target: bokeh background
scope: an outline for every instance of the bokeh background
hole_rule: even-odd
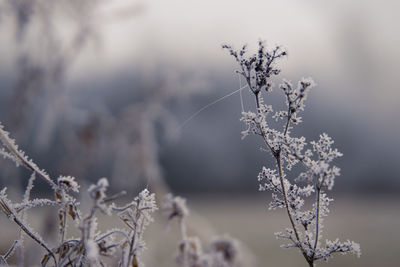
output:
[[[266,211],[270,194],[257,192],[258,184],[256,177],[261,167],[273,164],[268,154],[259,150],[261,143],[254,136],[241,141],[240,100],[238,93],[225,98],[192,117],[198,110],[240,88],[234,60],[220,47],[227,42],[238,48],[247,43],[252,51],[261,38],[270,47],[281,44],[290,55],[279,63],[283,71],[276,80],[276,85],[284,78],[297,82],[301,77],[313,77],[317,84],[308,98],[302,123],[296,132],[311,141],[324,131],[335,139],[335,145],[345,155],[336,162],[343,169],[331,195],[336,199],[326,226],[327,236],[353,239],[361,243],[363,255],[359,260],[349,256],[333,258],[326,266],[398,266],[397,254],[400,248],[400,224],[399,133],[400,35],[398,31],[400,3],[396,1],[361,0],[315,1],[159,0],[72,1],[24,0],[2,0],[0,7],[0,120],[25,151],[55,178],[59,174],[74,175],[83,186],[104,176],[110,179],[114,191],[124,189],[134,194],[148,185],[161,195],[168,191],[185,196],[194,213],[202,217],[202,232],[228,234],[241,240],[251,252],[255,266],[304,266],[297,251],[282,251],[272,234],[288,224],[283,211]],[[0,164],[0,184],[17,192],[27,183],[27,174],[3,160]],[[149,242],[148,266],[174,266],[173,258],[174,248],[160,248]],[[266,101],[279,106],[283,98],[276,89]],[[251,97],[245,89],[243,93],[245,109],[254,108]],[[167,241],[175,234],[173,230],[160,236]],[[2,242],[9,236],[1,229]],[[37,194],[46,193],[40,186]]]

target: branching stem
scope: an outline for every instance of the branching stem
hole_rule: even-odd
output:
[[[284,181],[284,177],[282,164],[280,151],[275,151],[270,145],[264,131],[261,130],[262,136],[265,142],[272,152],[276,159],[279,171],[279,176],[282,188],[282,193],[284,200],[287,213],[293,229],[295,234],[297,245],[301,251],[303,256],[310,265],[313,266],[313,261],[309,257],[305,251],[301,243],[300,238],[295,222],[294,222],[290,207],[288,202],[286,189]],[[288,110],[288,117],[287,122],[285,127],[284,136],[287,135],[290,124],[291,114]],[[255,93],[257,109],[258,114],[260,111],[260,100],[259,93]]]
[[[302,253],[302,254],[308,263],[310,263],[310,260],[301,243],[297,228],[295,223],[293,219],[293,217],[287,198],[287,194],[284,181],[284,178],[282,165],[280,152],[278,152],[276,159],[279,171],[279,176],[282,188],[282,192],[284,200],[287,213],[293,229],[296,237],[297,244],[300,249]]]

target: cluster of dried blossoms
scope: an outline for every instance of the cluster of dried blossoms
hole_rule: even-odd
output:
[[[223,46],[235,59],[240,66],[239,74],[245,78],[248,87],[255,97],[256,103],[255,111],[243,112],[241,120],[246,124],[246,129],[242,132],[243,138],[250,134],[259,135],[263,140],[267,149],[272,155],[276,162],[276,169],[272,169],[263,167],[258,177],[260,191],[272,191],[272,201],[269,205],[270,209],[283,208],[287,211],[291,226],[283,232],[275,233],[278,238],[286,239],[290,242],[282,247],[286,248],[297,247],[309,265],[314,266],[315,261],[322,259],[326,260],[336,253],[353,253],[360,257],[360,245],[352,241],[340,242],[338,240],[322,242],[321,240],[324,217],[328,215],[330,202],[334,200],[327,197],[326,192],[332,189],[335,177],[339,175],[340,169],[332,164],[332,160],[343,155],[338,150],[332,148],[333,140],[326,134],[321,134],[319,140],[310,142],[310,149],[304,137],[293,137],[291,131],[294,125],[301,123],[302,119],[299,115],[304,109],[304,102],[310,89],[315,85],[311,78],[303,78],[295,87],[288,81],[284,80],[280,87],[286,98],[286,110],[274,111],[272,106],[263,103],[262,92],[268,93],[272,91],[272,85],[271,78],[280,73],[275,61],[287,55],[285,51],[278,47],[271,51],[266,51],[264,44],[260,40],[257,54],[247,57],[247,49],[245,45],[238,52],[228,45]],[[291,181],[286,178],[292,167],[299,164],[304,168],[303,172]],[[304,208],[305,198],[315,195],[315,200],[312,208],[308,210]],[[273,129],[268,122],[271,118],[282,123],[282,129]]]
[[[147,225],[153,220],[152,215],[157,209],[154,194],[150,194],[147,189],[143,190],[133,201],[122,207],[115,205],[112,201],[119,197],[122,193],[107,197],[106,192],[109,185],[106,178],[101,178],[97,183],[90,186],[88,190],[92,203],[89,213],[84,215],[79,210],[79,204],[72,193],[79,193],[79,185],[72,176],[61,176],[55,181],[43,170],[42,170],[20,150],[0,123],[0,155],[15,162],[16,166],[24,166],[33,173],[28,182],[22,201],[18,203],[12,201],[7,197],[6,188],[0,189],[0,207],[2,212],[12,221],[17,224],[22,231],[46,251],[41,263],[43,267],[49,265],[58,267],[65,266],[104,266],[104,258],[111,258],[115,265],[123,267],[132,266],[141,266],[139,259],[140,254],[144,247],[143,233]],[[51,245],[29,226],[28,221],[27,210],[40,206],[54,206],[59,207],[58,212],[59,232],[59,238],[56,245]],[[117,216],[127,227],[113,230],[105,232],[98,231],[96,213],[99,211],[110,216]],[[37,176],[43,179],[49,184],[55,195],[54,200],[42,198],[32,199],[30,195]],[[17,247],[23,247],[23,233],[19,238],[4,255],[0,255],[0,264],[7,266],[7,261]],[[81,233],[79,238],[67,238],[67,221],[72,221]]]
[[[163,203],[163,210],[169,220],[177,219],[179,224],[181,236],[181,240],[178,246],[178,253],[176,260],[179,265],[183,267],[231,267],[239,265],[239,245],[237,241],[227,236],[219,237],[215,237],[208,248],[204,249],[199,238],[195,236],[188,236],[186,232],[186,225],[185,220],[189,213],[186,204],[186,200],[178,196],[173,196],[168,193]]]

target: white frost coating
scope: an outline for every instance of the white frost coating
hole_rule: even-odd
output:
[[[87,257],[90,263],[92,264],[97,263],[97,261],[99,257],[99,251],[97,243],[93,240],[88,240],[86,243],[86,247]]]
[[[152,215],[157,208],[154,195],[145,189],[129,204],[119,209],[113,204],[109,205],[107,203],[124,194],[120,193],[108,198],[105,194],[110,184],[106,178],[99,179],[97,183],[90,186],[88,190],[89,196],[93,200],[91,209],[88,214],[82,215],[79,209],[79,204],[75,198],[68,193],[72,192],[79,193],[79,185],[73,176],[60,176],[55,183],[48,175],[29,159],[19,148],[0,124],[0,156],[13,161],[18,165],[22,165],[32,171],[21,203],[14,203],[8,199],[5,187],[0,190],[0,209],[9,219],[20,227],[21,231],[32,239],[47,251],[42,260],[42,265],[47,266],[51,260],[55,266],[64,266],[69,265],[80,266],[88,264],[92,266],[105,266],[102,257],[106,256],[121,255],[120,261],[122,266],[143,266],[139,260],[140,253],[146,247],[143,238],[143,234],[146,227],[153,219]],[[59,230],[59,243],[51,249],[39,234],[28,225],[27,210],[41,206],[58,206],[58,216],[56,216]],[[126,225],[126,229],[116,229],[103,233],[99,231],[96,214],[98,210],[110,216],[115,215],[116,219],[121,219]],[[31,193],[37,175],[49,183],[55,196],[55,200],[40,198],[31,199]],[[80,238],[67,238],[68,218],[72,218],[81,233]],[[0,255],[1,260],[5,262],[16,246],[15,244],[22,248],[24,235],[21,234],[19,238],[5,255]]]
[[[272,199],[268,209],[285,208],[292,226],[285,231],[276,233],[277,238],[288,240],[288,244],[283,245],[284,248],[297,247],[300,251],[309,265],[314,267],[314,262],[321,259],[326,260],[335,253],[353,253],[360,257],[360,245],[352,241],[347,241],[342,243],[337,240],[333,241],[327,241],[323,245],[321,240],[323,225],[323,218],[329,214],[329,204],[334,200],[327,197],[326,192],[332,189],[336,177],[340,175],[340,169],[331,163],[343,154],[331,147],[335,141],[325,133],[321,134],[318,141],[307,142],[305,137],[292,137],[292,130],[295,125],[299,125],[302,121],[300,114],[305,108],[305,102],[310,89],[317,84],[310,78],[302,78],[295,88],[290,81],[284,80],[279,87],[285,96],[286,110],[274,111],[272,106],[264,104],[262,95],[272,91],[271,77],[279,74],[281,70],[276,67],[276,61],[287,54],[279,47],[267,52],[261,40],[256,54],[246,57],[247,46],[243,46],[238,52],[228,45],[223,46],[235,59],[240,66],[238,73],[244,77],[256,100],[256,106],[254,111],[244,111],[240,120],[245,123],[246,128],[242,133],[243,138],[251,134],[260,136],[263,140],[267,150],[271,153],[276,162],[276,169],[272,169],[263,167],[257,178],[260,183],[259,191],[272,191]],[[287,178],[292,168],[299,164],[304,170],[293,182]],[[314,203],[311,209],[304,209],[306,198],[314,195]],[[281,129],[272,128],[267,121],[271,119],[282,123]]]

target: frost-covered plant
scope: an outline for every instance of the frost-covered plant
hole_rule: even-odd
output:
[[[243,111],[241,121],[245,122],[246,128],[242,133],[243,138],[250,134],[258,135],[262,138],[267,150],[271,153],[276,163],[276,169],[272,169],[263,167],[258,177],[260,191],[272,191],[272,199],[269,209],[284,208],[289,218],[291,227],[282,232],[276,233],[276,237],[290,241],[282,247],[286,248],[297,247],[310,266],[314,266],[317,260],[328,260],[334,253],[353,253],[360,257],[360,245],[352,241],[341,242],[337,239],[333,241],[327,240],[323,244],[321,240],[323,224],[323,219],[327,216],[329,211],[328,207],[333,200],[327,196],[327,191],[331,190],[334,184],[335,177],[339,175],[340,169],[332,164],[333,160],[343,155],[336,149],[332,148],[333,140],[325,133],[321,134],[319,140],[307,143],[305,137],[298,137],[292,136],[292,128],[302,122],[300,115],[305,106],[304,102],[309,91],[315,84],[311,78],[304,78],[295,86],[290,82],[286,80],[279,86],[286,98],[286,110],[274,111],[271,105],[264,104],[262,94],[271,92],[273,87],[271,79],[280,73],[280,69],[276,65],[277,60],[288,54],[279,46],[271,51],[267,51],[262,41],[260,41],[257,53],[247,57],[247,47],[243,46],[238,52],[229,45],[223,45],[235,59],[240,67],[239,74],[245,78],[248,87],[255,97],[256,103],[255,111]],[[287,176],[295,165],[300,165],[305,170],[295,179],[288,180]],[[304,208],[306,198],[314,195],[315,199],[311,209]],[[282,128],[272,128],[268,122],[273,119],[282,123]]]
[[[175,218],[178,220],[180,228],[181,240],[178,246],[178,254],[175,261],[182,267],[231,267],[239,265],[239,246],[237,241],[227,236],[219,237],[215,237],[207,249],[203,250],[202,244],[199,238],[195,236],[188,236],[187,234],[185,221],[189,213],[189,211],[186,205],[186,199],[169,194],[165,198],[163,204],[163,210],[169,221],[173,220]]]
[[[107,198],[106,191],[109,185],[107,178],[101,178],[97,183],[90,186],[88,190],[89,196],[92,201],[92,205],[88,214],[82,215],[79,209],[79,204],[73,194],[79,193],[79,186],[74,177],[66,176],[60,176],[56,182],[43,170],[42,170],[20,150],[0,123],[0,153],[4,158],[12,160],[18,166],[25,166],[32,174],[25,191],[22,202],[18,203],[11,201],[6,194],[7,187],[0,190],[0,210],[12,221],[17,224],[22,231],[46,251],[41,262],[42,266],[81,266],[104,266],[104,258],[108,257],[113,259],[115,266],[125,267],[130,266],[142,266],[139,259],[141,252],[145,246],[143,235],[146,226],[153,220],[152,215],[157,208],[155,201],[155,195],[144,189],[132,202],[120,207],[111,202],[126,192],[123,192]],[[56,245],[51,245],[29,226],[25,211],[40,206],[58,206],[58,215],[53,217],[59,222],[59,239]],[[116,215],[127,227],[104,232],[98,231],[96,213],[99,211],[110,216]],[[30,195],[34,185],[34,181],[38,175],[49,184],[55,195],[54,200],[42,198],[31,199]],[[17,247],[23,247],[23,235],[20,235],[5,254],[0,256],[0,264],[7,266],[7,261]],[[80,238],[67,238],[67,222],[71,219],[81,232]]]

